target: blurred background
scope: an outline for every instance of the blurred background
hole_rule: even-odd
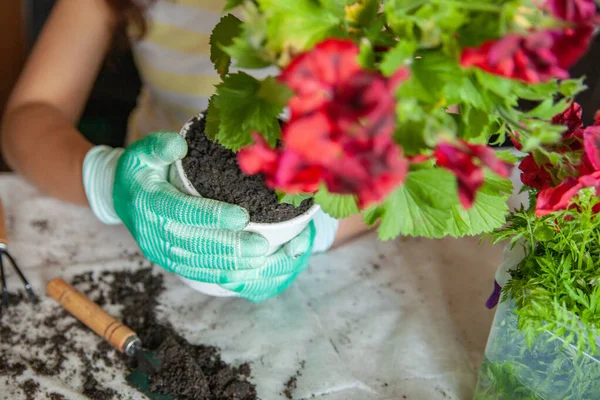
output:
[[[141,83],[130,53],[125,51],[113,54],[105,65],[95,84],[80,124],[80,130],[94,143],[121,146],[124,140],[128,117],[135,104]],[[0,118],[7,99],[27,56],[56,0],[0,0],[0,67]],[[7,170],[7,167],[0,156],[0,170]]]
[[[125,52],[111,57],[104,67],[96,82],[80,124],[81,131],[95,144],[107,144],[113,146],[121,146],[124,140],[128,117],[135,103],[140,87],[140,81],[130,53]],[[56,0],[0,0],[0,84],[0,119],[3,108],[25,60]],[[587,111],[584,118],[589,125],[593,118],[593,110],[600,109],[600,35],[597,35],[590,52],[571,70],[572,76],[587,76],[586,83],[590,88],[577,99]],[[0,171],[8,169],[0,156]]]

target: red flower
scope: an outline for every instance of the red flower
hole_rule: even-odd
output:
[[[596,171],[600,170],[600,126],[598,125],[586,127],[583,134],[584,138],[584,142],[585,156],[589,162],[589,163],[594,169]]]
[[[568,128],[566,136],[562,136],[567,138],[575,136],[573,134],[583,127],[583,123],[581,119],[582,113],[582,108],[578,103],[574,102],[562,113],[557,115],[552,118],[552,123],[556,125],[563,125]],[[579,136],[580,138],[583,136]]]
[[[552,166],[547,164],[541,167],[536,163],[534,157],[530,154],[521,161],[519,168],[522,172],[521,175],[521,180],[524,184],[534,188],[541,189],[551,186],[552,182],[553,182],[551,174],[547,171]]]
[[[569,178],[565,181],[556,187],[548,187],[540,191],[537,198],[536,207],[536,216],[541,217],[556,211],[566,209],[570,204],[572,199],[583,186],[580,183],[576,178]]]
[[[600,170],[591,174],[582,176],[577,179],[573,178],[569,178],[559,185],[555,187],[543,189],[538,195],[536,206],[536,216],[540,217],[556,211],[563,210],[569,208],[573,199],[582,188],[595,188],[597,193],[600,189]]]
[[[547,0],[546,5],[556,17],[566,21],[578,23],[589,21],[595,17],[596,11],[596,7],[593,0]]]
[[[408,171],[408,162],[403,158],[401,149],[393,140],[396,118],[394,92],[397,86],[409,76],[407,70],[403,69],[389,79],[371,71],[362,70],[357,59],[359,47],[351,41],[332,39],[318,44],[314,49],[296,57],[280,76],[280,80],[285,83],[295,92],[290,102],[291,119],[283,129],[282,149],[276,151],[268,149],[263,140],[239,153],[239,164],[245,173],[263,173],[268,186],[282,190],[287,193],[304,192],[314,193],[323,182],[331,193],[356,194],[362,208],[381,200],[404,180]],[[260,166],[260,157],[265,157],[265,166]]]
[[[395,188],[405,180],[408,170],[408,161],[402,155],[399,146],[394,143],[392,139],[384,136],[380,136],[369,140],[350,140],[345,142],[344,155],[341,159],[337,160],[328,168],[325,174],[325,181],[329,190],[334,193],[349,194],[357,194],[359,201],[359,205],[364,208],[383,199]]]
[[[552,47],[551,52],[556,55],[558,62],[558,67],[565,70],[569,68],[577,62],[585,53],[589,48],[593,35],[594,28],[592,24],[585,24],[574,28],[568,28],[563,31],[553,31],[552,34],[554,43]]]
[[[470,208],[473,204],[477,190],[484,184],[484,175],[482,166],[487,167],[497,174],[505,178],[509,177],[511,168],[510,164],[500,160],[495,156],[494,151],[486,146],[480,145],[473,145],[461,140],[456,145],[446,142],[440,143],[436,148],[434,154],[438,165],[447,169],[454,173],[457,178],[459,197],[461,204],[466,208]],[[475,164],[475,160],[479,160],[479,164]]]
[[[348,83],[354,74],[362,72],[357,58],[360,51],[359,47],[352,41],[336,39],[330,39],[316,45],[313,50],[299,55],[285,68],[279,78],[283,82],[294,91],[295,95],[289,103],[293,118],[300,115],[312,112],[321,108],[331,101],[334,96],[335,89],[339,87],[341,83]]]
[[[531,83],[545,82],[553,78],[568,78],[568,73],[560,64],[559,56],[556,52],[562,53],[563,49],[555,48],[555,37],[550,31],[532,33],[526,37],[510,34],[498,40],[488,41],[478,48],[468,48],[463,51],[461,58],[461,64],[465,67],[477,67],[494,74],[516,79]]]

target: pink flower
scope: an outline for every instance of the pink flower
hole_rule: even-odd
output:
[[[565,21],[579,23],[591,21],[595,16],[596,12],[596,7],[593,0],[547,0],[546,5],[551,11],[554,16]]]
[[[555,43],[556,39],[551,32],[546,31],[533,33],[525,37],[511,34],[497,40],[487,41],[478,48],[466,48],[461,55],[461,63],[463,67],[478,67],[490,73],[520,80],[531,83],[545,82],[554,78],[568,78],[568,72],[560,66],[559,55],[556,51],[562,52],[563,49],[555,49]]]
[[[483,165],[497,174],[505,178],[509,177],[512,166],[508,163],[501,161],[495,156],[494,151],[486,146],[480,145],[473,145],[461,140],[456,144],[445,142],[440,143],[436,148],[434,154],[438,165],[451,171],[457,178],[459,199],[464,208],[470,208],[474,203],[477,190],[483,185],[484,181]]]

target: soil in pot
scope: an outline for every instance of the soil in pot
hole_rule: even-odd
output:
[[[290,220],[306,212],[314,204],[311,199],[306,200],[297,208],[292,205],[279,203],[276,193],[265,185],[264,179],[261,175],[247,176],[240,170],[235,153],[208,139],[205,134],[205,118],[200,119],[196,117],[192,122],[186,137],[188,145],[188,154],[182,161],[184,170],[189,180],[200,195],[207,198],[241,206],[249,211],[251,222],[260,223],[275,223]]]

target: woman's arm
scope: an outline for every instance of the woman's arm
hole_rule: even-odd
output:
[[[60,199],[81,204],[87,204],[82,181],[82,164],[86,153],[92,146],[76,128],[77,124],[104,59],[109,49],[117,19],[105,0],[58,0],[37,42],[23,72],[7,105],[0,137],[5,158],[10,166],[39,188],[51,195]]]

